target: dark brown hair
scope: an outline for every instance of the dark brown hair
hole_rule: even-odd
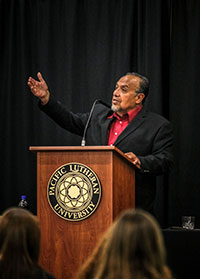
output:
[[[140,78],[140,82],[139,89],[135,92],[138,93],[144,93],[145,97],[145,99],[147,98],[149,91],[149,82],[148,78],[138,73],[134,72],[129,72],[125,74],[128,75],[135,76]]]
[[[26,274],[30,273],[30,269],[38,265],[38,261],[40,250],[40,229],[38,219],[32,213],[25,209],[19,208],[8,208],[3,214],[0,218],[0,255],[1,253],[0,265],[1,277],[7,279],[19,279],[26,278]]]

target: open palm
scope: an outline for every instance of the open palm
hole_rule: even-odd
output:
[[[38,81],[31,77],[29,77],[28,82],[28,86],[29,86],[32,93],[37,97],[41,99],[42,98],[46,97],[48,89],[48,87],[40,72],[38,72],[37,76],[39,80],[40,81]]]

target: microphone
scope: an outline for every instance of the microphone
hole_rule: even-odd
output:
[[[88,126],[93,112],[95,106],[97,102],[100,102],[99,98],[98,100],[97,98],[94,102],[90,111],[89,118],[88,116],[87,122],[85,126],[85,127],[82,140],[81,142],[81,146],[83,146],[83,148],[86,144],[86,142],[85,138]]]

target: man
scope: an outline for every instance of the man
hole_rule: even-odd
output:
[[[131,159],[136,168],[136,201],[136,207],[140,207],[153,213],[153,208],[156,191],[156,175],[161,175],[168,171],[173,164],[172,147],[173,139],[171,126],[168,120],[161,116],[147,110],[143,107],[143,103],[148,94],[149,84],[148,79],[137,73],[128,73],[120,78],[113,93],[111,108],[101,102],[97,102],[94,108],[86,134],[86,141],[87,145],[114,145],[123,152]],[[47,85],[41,74],[37,73],[39,82],[31,77],[28,80],[28,84],[33,94],[40,99],[40,108],[58,124],[65,129],[77,135],[83,136],[89,113],[83,113],[75,114],[67,110],[60,102],[56,101],[50,93]]]

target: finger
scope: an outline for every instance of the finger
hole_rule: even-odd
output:
[[[32,83],[33,78],[31,77],[28,78],[28,83]]]
[[[126,155],[127,156],[128,156],[132,153],[128,152],[124,154]]]
[[[28,81],[27,83],[30,88],[34,86],[33,85],[32,82]]]
[[[133,163],[136,167],[140,169],[141,167],[139,162],[137,161],[133,161]]]
[[[131,154],[128,156],[131,160],[135,161],[136,159],[137,161],[137,157],[135,155]]]
[[[37,76],[40,81],[43,81],[43,78],[40,72],[39,73],[38,71]]]
[[[125,153],[126,156],[130,158],[134,157],[132,155],[132,153],[128,152],[129,153]]]
[[[131,155],[126,155],[128,158],[132,160],[133,159]]]
[[[38,81],[31,77],[29,77],[28,82],[29,82],[34,85],[40,82],[38,82]]]

